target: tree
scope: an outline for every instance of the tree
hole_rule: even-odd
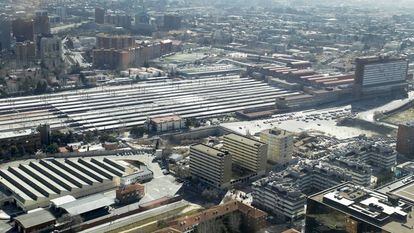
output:
[[[99,138],[99,139],[101,143],[108,142],[116,142],[118,141],[114,136],[110,135],[107,133],[102,133]]]
[[[18,148],[18,155],[20,156],[24,156],[26,154],[26,150],[24,146],[22,145],[21,144]]]
[[[35,91],[36,94],[41,94],[46,92],[48,86],[46,81],[44,80],[39,80],[36,86]]]
[[[50,154],[53,154],[58,152],[58,148],[59,148],[57,144],[55,143],[50,144],[46,149],[46,152]]]
[[[13,157],[17,155],[18,151],[17,147],[14,145],[13,144],[10,148],[10,155]]]
[[[138,138],[142,137],[144,135],[145,131],[146,130],[142,127],[134,126],[131,130],[130,132],[133,137]]]

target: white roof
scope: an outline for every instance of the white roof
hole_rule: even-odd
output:
[[[66,195],[52,200],[51,201],[51,202],[54,206],[59,207],[64,204],[75,201],[77,199],[70,195]]]

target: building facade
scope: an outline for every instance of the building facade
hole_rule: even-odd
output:
[[[9,19],[4,15],[0,14],[0,52],[5,50],[9,50],[11,46],[11,23]]]
[[[169,115],[171,116],[167,116],[150,118],[148,122],[147,121],[149,133],[150,132],[161,133],[171,131],[183,129],[186,127],[186,120],[177,115]]]
[[[64,64],[63,59],[63,48],[61,39],[57,37],[42,37],[40,43],[40,54],[41,60],[43,64],[47,69],[52,70],[60,70]]]
[[[407,81],[408,65],[409,61],[405,58],[395,58],[380,56],[376,57],[364,57],[355,59],[356,66],[355,77],[355,81],[353,89],[355,98],[362,98],[376,96],[407,94],[407,90],[408,86]]]
[[[266,130],[260,133],[260,140],[268,145],[267,160],[273,163],[284,164],[288,163],[292,158],[294,141],[293,140],[293,134],[289,132],[284,130],[274,129]]]
[[[232,159],[233,165],[235,165],[248,170],[255,173],[259,176],[265,175],[266,171],[267,145],[259,141],[250,138],[235,134],[224,135],[224,144],[223,149],[230,152]]]
[[[402,154],[410,158],[414,158],[414,122],[413,122],[408,123],[399,125],[398,129],[397,142],[397,151]]]
[[[16,41],[17,42],[34,41],[34,22],[33,20],[17,18],[18,19],[13,20],[12,23],[12,32],[14,37]]]
[[[218,150],[212,147],[205,145],[201,144],[197,144],[190,147],[190,173],[193,178],[195,178],[216,188],[224,189],[229,187],[232,173],[232,159],[230,153],[224,151]]]

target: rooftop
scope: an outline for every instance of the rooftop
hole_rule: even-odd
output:
[[[191,146],[191,149],[193,149],[201,152],[208,155],[213,156],[218,156],[222,157],[226,154],[228,154],[227,152],[219,150],[209,146],[202,144],[199,144]]]
[[[238,141],[244,144],[246,144],[250,146],[253,146],[258,147],[264,145],[264,143],[254,139],[243,136],[236,134],[229,134],[224,136],[225,140],[227,138],[233,140]]]
[[[163,123],[165,122],[178,121],[182,119],[180,116],[176,115],[171,115],[167,116],[155,117],[151,118],[151,121],[157,124]]]
[[[115,203],[115,200],[111,198],[107,197],[104,194],[100,193],[98,194],[93,195],[83,198],[79,199],[75,201],[69,202],[60,206],[60,208],[64,209],[67,213],[73,216],[79,215],[90,211],[109,206]]]
[[[48,223],[56,220],[55,216],[48,211],[49,210],[41,209],[38,209],[34,210],[29,213],[16,217],[15,220],[21,224],[25,229],[30,228],[39,225],[43,223]]]
[[[371,190],[349,183],[345,183],[309,197],[309,198],[360,220],[378,227],[387,232],[393,232],[406,233],[413,232],[414,226],[414,219],[410,217],[414,212],[412,209],[412,205],[392,195],[384,195],[379,192]]]

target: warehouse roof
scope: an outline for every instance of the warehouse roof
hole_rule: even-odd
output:
[[[54,206],[59,207],[62,205],[75,201],[76,201],[76,197],[75,199],[74,197],[70,195],[67,195],[51,200],[51,202]]]
[[[105,195],[101,193],[99,194],[93,195],[83,198],[61,205],[60,208],[64,209],[66,212],[73,216],[78,215],[104,207],[109,206],[115,203],[114,199],[105,196]]]
[[[22,226],[27,229],[44,223],[54,222],[56,219],[54,215],[47,210],[43,209],[39,209],[17,217],[14,219]]]

